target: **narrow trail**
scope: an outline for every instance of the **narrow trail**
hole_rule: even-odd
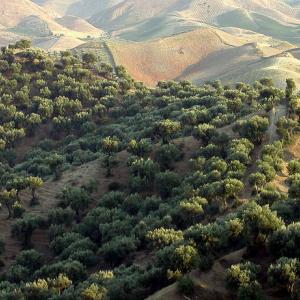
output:
[[[278,141],[279,137],[277,133],[277,124],[279,120],[283,117],[287,115],[287,107],[284,105],[280,105],[278,106],[273,108],[270,113],[270,125],[267,134],[267,143],[274,143],[277,139]]]
[[[273,108],[269,113],[269,122],[270,122],[268,131],[267,132],[264,140],[262,144],[256,147],[252,154],[252,163],[250,167],[248,168],[244,177],[245,187],[244,191],[242,194],[242,200],[245,201],[249,200],[252,196],[252,189],[250,185],[248,180],[249,176],[257,171],[257,162],[261,157],[262,151],[264,146],[268,144],[271,144],[280,139],[277,133],[277,124],[281,117],[285,116],[287,113],[287,107],[284,105],[280,105],[278,106]]]
[[[103,41],[105,42],[101,42],[101,47],[105,54],[108,60],[112,67],[114,72],[115,72],[117,65],[114,57],[112,52],[107,43],[107,42]]]

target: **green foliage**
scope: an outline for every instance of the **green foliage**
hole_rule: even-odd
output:
[[[240,286],[237,293],[237,296],[239,300],[260,300],[264,299],[263,294],[262,288],[260,284],[256,281],[253,281],[248,284]]]
[[[13,210],[13,206],[16,202],[17,200],[17,191],[13,189],[9,191],[5,190],[0,193],[0,201],[1,205],[5,205],[8,211],[8,218],[11,218],[12,216]]]
[[[31,241],[31,237],[35,229],[36,230],[37,229],[45,223],[45,220],[40,216],[31,214],[27,214],[29,215],[25,215],[22,219],[17,220],[12,226],[12,233],[13,237],[14,237],[21,241],[25,247],[29,246]]]
[[[300,250],[298,246],[300,239],[300,224],[298,221],[297,223],[293,223],[285,227],[280,228],[271,235],[269,239],[269,248],[271,253],[278,258],[282,256],[291,257],[295,257],[300,258]]]
[[[262,142],[269,124],[268,119],[260,116],[264,109],[269,110],[284,99],[284,91],[276,88],[271,79],[263,79],[253,85],[239,83],[234,86],[223,86],[218,80],[198,87],[188,82],[159,82],[156,88],[149,88],[131,78],[123,67],[112,68],[97,61],[93,54],[67,51],[50,55],[41,51],[27,48],[29,44],[23,41],[0,51],[0,200],[10,216],[19,218],[12,226],[12,234],[28,248],[34,229],[43,228],[48,236],[51,259],[34,250],[22,251],[5,271],[0,282],[0,298],[17,300],[32,299],[70,300],[89,299],[144,299],[169,283],[169,279],[177,279],[185,296],[194,289],[187,273],[196,268],[203,270],[210,268],[215,260],[230,252],[248,246],[247,254],[260,253],[267,262],[274,257],[286,256],[290,260],[297,258],[298,233],[299,209],[299,178],[297,161],[289,162],[289,195],[278,191],[270,182],[283,170],[284,147],[287,140],[291,141],[299,129],[298,123],[299,103],[293,81],[287,81],[286,97],[288,101],[288,115],[279,121],[278,132],[285,140],[258,148],[253,145]],[[233,297],[241,299],[262,299],[257,269],[251,263],[239,264],[239,270],[232,269],[232,280],[236,282]],[[27,187],[32,192],[32,204],[38,204],[37,195],[42,194],[44,200],[50,185],[56,187],[48,182],[42,189],[43,182],[57,180],[57,189],[64,182],[73,185],[64,189],[57,207],[48,210],[46,221],[38,215],[24,214],[24,208],[39,212],[43,207],[30,208],[27,204]],[[85,178],[90,169],[83,166],[77,180],[69,178],[75,167],[99,159],[110,177],[113,168],[120,162],[120,176],[100,182],[98,178]],[[244,194],[245,182],[248,178],[256,194],[255,202],[243,203],[238,198]],[[289,275],[296,274],[288,261],[273,269],[288,270]],[[233,124],[242,138],[233,138],[229,129]],[[297,297],[298,278],[293,284],[293,297]],[[191,163],[191,170],[186,167],[186,160],[176,165],[185,156]],[[101,195],[101,199],[92,205],[92,196]],[[110,266],[113,271],[97,272],[99,266],[106,269]],[[198,149],[191,135],[201,140]],[[251,175],[253,162],[257,167],[257,172]],[[125,167],[126,153],[131,154]],[[4,244],[0,242],[0,254]],[[130,177],[126,181],[127,169]],[[145,258],[140,266],[140,258]]]
[[[178,245],[174,245],[168,246],[158,251],[157,264],[165,270],[169,270],[174,271],[178,270],[182,273],[186,273],[190,271],[198,265],[199,261],[199,255],[197,249],[192,245]]]
[[[63,190],[62,198],[66,205],[68,205],[75,211],[77,220],[79,222],[81,218],[81,212],[82,212],[88,207],[92,200],[89,194],[86,190],[82,188],[72,187],[68,187]]]
[[[169,142],[180,130],[181,128],[181,124],[178,122],[170,120],[171,119],[166,119],[166,120],[159,122],[155,125],[154,132],[162,141],[163,144],[165,144]]]
[[[36,190],[41,187],[42,187],[43,183],[43,180],[41,178],[37,177],[36,177],[31,176],[27,178],[27,182],[28,186],[31,190],[32,195],[31,204],[32,206],[36,204],[37,204],[38,200],[36,196]]]
[[[155,248],[159,249],[162,247],[167,246],[175,242],[184,240],[183,239],[183,234],[181,231],[177,231],[173,229],[159,228],[156,229],[147,233],[147,238]]]
[[[118,265],[123,259],[129,255],[134,251],[137,249],[137,241],[132,237],[123,237],[119,236],[121,237],[116,237],[109,242],[103,245],[101,249],[100,248],[100,253],[105,259],[107,261],[111,263],[111,265]]]
[[[162,169],[172,169],[172,163],[180,161],[183,157],[183,154],[181,150],[176,145],[172,144],[166,144],[159,147],[159,148],[155,153],[155,158],[156,160],[160,165]]]
[[[266,244],[267,238],[274,232],[284,226],[284,222],[277,216],[276,212],[272,212],[268,206],[260,206],[252,201],[246,208],[243,212],[243,220],[245,228],[245,235],[248,246],[251,248],[257,249],[259,247],[264,247]]]
[[[201,140],[206,144],[208,144],[209,141],[216,133],[217,132],[215,126],[210,124],[201,124],[194,128],[193,135],[196,139]]]
[[[100,300],[104,299],[105,296],[107,291],[104,287],[96,285],[97,284],[91,284],[89,287],[84,290],[81,294],[84,300]]]
[[[86,64],[92,64],[96,62],[97,61],[97,57],[92,53],[84,53],[82,57],[83,62]]]
[[[102,140],[102,150],[105,154],[105,157],[103,161],[103,166],[107,169],[106,176],[109,177],[113,174],[111,172],[113,165],[114,167],[117,163],[117,160],[115,159],[115,155],[118,151],[119,147],[119,142],[117,139],[110,137],[106,137],[106,138]]]
[[[227,280],[228,286],[234,289],[236,289],[240,287],[240,286],[244,286],[250,283],[256,279],[260,271],[260,267],[248,261],[248,262],[241,264],[233,265],[228,269],[227,276]]]
[[[157,174],[155,178],[155,183],[156,187],[159,192],[161,196],[161,197],[166,198],[170,196],[171,196],[172,190],[179,185],[180,181],[179,175],[176,174],[176,173],[169,171],[165,171],[167,172],[162,172]]]
[[[195,285],[192,279],[188,276],[184,276],[179,280],[178,284],[178,288],[180,292],[181,293],[185,295],[192,295],[194,292]]]
[[[131,154],[136,156],[143,157],[147,156],[151,151],[151,145],[149,141],[145,139],[142,139],[139,141],[133,139],[133,140],[130,141],[127,148],[127,151]]]
[[[279,287],[288,291],[291,296],[295,296],[295,291],[296,293],[295,286],[296,282],[300,279],[300,271],[299,267],[300,267],[298,259],[294,258],[281,257],[273,264],[271,264],[268,270],[268,280],[271,286]]]
[[[255,116],[248,120],[241,121],[237,124],[236,129],[242,137],[247,138],[252,142],[256,144],[260,144],[268,128],[269,124],[269,122],[267,118],[259,117],[261,116]]]

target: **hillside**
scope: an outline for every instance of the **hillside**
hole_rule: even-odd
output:
[[[231,27],[234,23],[240,28],[252,29],[256,26],[262,26],[259,32],[266,33],[273,37],[284,36],[284,30],[288,29],[293,30],[294,24],[300,24],[299,16],[300,10],[291,6],[282,0],[268,1],[258,1],[254,0],[248,1],[228,1],[214,0],[208,2],[204,0],[191,0],[184,2],[175,0],[165,1],[126,1],[106,9],[99,13],[94,15],[90,20],[96,26],[100,26],[115,35],[128,38],[132,35],[134,40],[134,35],[127,34],[123,36],[123,31],[136,32],[140,40],[142,36],[147,23],[149,25],[143,38],[145,40],[152,37],[149,33],[149,29],[153,28],[152,30],[157,33],[153,36],[159,36],[160,31],[163,33],[170,16],[177,16],[177,22],[173,21],[172,25],[180,28],[182,22],[194,22],[215,25],[227,26],[226,18],[228,18]],[[158,19],[163,27],[161,30],[153,25]],[[253,14],[257,20],[253,20]],[[280,29],[279,33],[275,32]]]
[[[300,85],[300,78],[299,73],[300,61],[296,56],[290,55],[288,51],[277,54],[269,55],[271,53],[267,52],[267,57],[262,56],[264,49],[260,48],[257,44],[247,44],[233,49],[229,49],[221,50],[211,54],[199,63],[187,68],[181,75],[176,78],[179,80],[186,79],[198,84],[205,82],[214,78],[218,78],[224,82],[229,83],[233,83],[238,77],[242,82],[252,83],[259,78],[266,77],[271,77],[278,87],[284,87],[284,78],[293,78]]]
[[[77,16],[82,18],[86,18],[90,17],[94,15],[98,12],[100,12],[113,6],[123,1],[124,0],[100,0],[102,1],[94,0],[32,0],[37,4],[43,7],[48,10],[56,12],[57,15],[62,16],[70,15]]]
[[[108,68],[89,53],[81,56],[66,52],[49,54],[29,47],[25,42],[0,50],[0,162],[0,299],[74,299],[78,300],[103,299],[111,300],[158,299],[233,299],[244,300],[243,295],[255,299],[282,299],[297,298],[297,283],[300,278],[298,242],[300,230],[299,197],[300,172],[299,135],[299,98],[294,80],[286,80],[284,89],[276,88],[271,78],[263,78],[252,85],[239,82],[229,87],[216,80],[197,87],[188,82],[163,81],[151,89],[133,80],[123,67]],[[229,46],[230,35],[205,29],[195,33],[213,43],[218,37],[221,52],[235,49],[237,56],[245,52],[251,60],[256,50],[253,44],[239,45],[242,39]],[[187,33],[185,43],[191,40]],[[207,43],[207,51],[213,44]]]
[[[11,0],[13,1],[4,0],[0,2],[0,24],[2,33],[0,37],[1,44],[8,45],[10,41],[18,40],[25,36],[35,42],[35,38],[39,41],[43,36],[45,39],[44,44],[46,45],[49,38],[53,36],[63,36],[67,39],[60,39],[61,45],[57,48],[60,50],[67,50],[71,46],[76,47],[81,43],[70,43],[69,40],[74,39],[87,38],[88,35],[91,38],[98,38],[104,34],[102,30],[94,27],[86,21],[78,17],[67,16],[62,18],[57,18],[57,14],[52,11],[42,7],[34,3],[30,0]],[[63,41],[67,41],[64,46]],[[45,48],[51,51],[51,48]]]
[[[242,42],[239,38],[235,38],[224,32],[224,41],[218,34],[217,30],[206,28],[198,30],[148,42],[135,43],[112,41],[108,42],[109,47],[113,55],[117,65],[123,65],[127,68],[129,72],[136,80],[140,80],[148,84],[152,85],[161,80],[168,80],[173,79],[180,75],[186,68],[197,63],[212,53],[221,49],[242,44]],[[202,43],[204,39],[207,43]],[[134,58],[134,64],[132,60]]]
[[[287,77],[294,78],[298,83],[300,78],[297,71],[299,64],[298,55],[292,56],[287,52],[296,47],[291,44],[272,39],[267,36],[244,30],[237,30],[233,28],[226,28],[227,32],[207,27],[180,34],[176,34],[170,37],[156,39],[148,42],[127,42],[114,39],[107,41],[110,59],[104,61],[116,65],[123,65],[136,80],[142,81],[148,85],[152,86],[159,80],[190,80],[197,85],[217,77],[226,83],[234,82],[238,78],[242,78],[246,82],[251,83],[264,76],[271,76],[280,87]],[[101,43],[91,42],[80,46],[78,50],[92,51],[101,56],[107,56],[107,50],[100,47]],[[204,45],[203,40],[207,41]]]
[[[2,0],[0,3],[0,24],[7,28],[11,28],[17,25],[27,17],[29,17],[33,15],[45,21],[49,26],[52,31],[55,32],[63,31],[63,27],[62,27],[53,20],[51,16],[47,14],[47,12],[40,7],[29,0]]]
[[[43,49],[49,51],[64,51],[67,49],[73,49],[85,43],[79,39],[78,39],[71,37],[48,37],[50,38],[36,39],[33,44],[35,47]]]
[[[254,31],[269,36],[279,39],[288,41],[295,44],[300,44],[300,36],[299,38],[300,25],[288,26],[281,23],[266,16],[256,13],[250,13],[244,10],[236,10],[220,15],[217,20],[219,26],[224,27],[236,27],[240,28]]]
[[[165,1],[127,0],[104,1],[86,0],[28,0],[14,1],[3,0],[0,4],[2,15],[0,23],[2,33],[0,43],[5,45],[25,37],[33,40],[33,45],[49,51],[58,51],[77,48],[81,53],[86,49],[95,53],[99,57],[103,57],[103,62],[111,64],[114,68],[119,64],[125,66],[136,80],[140,80],[150,86],[161,80],[188,79],[197,84],[218,77],[228,84],[241,76],[246,81],[251,83],[265,74],[274,76],[276,84],[283,82],[285,76],[290,76],[299,82],[297,70],[299,63],[297,56],[287,58],[288,51],[299,46],[300,12],[297,2],[278,0],[251,1],[191,0],[186,1],[172,0]],[[253,44],[254,49],[249,48],[249,44]],[[202,43],[207,38],[208,44]],[[278,55],[282,58],[271,58]],[[176,57],[175,64],[172,57]],[[191,37],[195,34],[196,38]]]
[[[86,33],[84,34],[89,35],[92,37],[96,37],[96,38],[101,36],[104,35],[104,31],[93,26],[85,20],[81,18],[72,16],[66,16],[61,18],[57,18],[56,21],[57,22],[61,25],[70,30],[82,33]]]

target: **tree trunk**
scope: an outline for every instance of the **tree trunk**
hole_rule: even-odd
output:
[[[8,218],[9,220],[12,216],[12,213],[10,204],[9,203],[5,203],[6,208],[7,206],[8,214]]]
[[[34,189],[32,189],[32,197],[31,201],[30,206],[33,206],[37,204],[37,200],[35,192],[37,191]]]

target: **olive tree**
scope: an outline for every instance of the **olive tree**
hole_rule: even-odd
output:
[[[31,237],[34,231],[44,224],[44,220],[41,216],[30,214],[26,215],[24,218],[17,220],[12,226],[12,236],[18,239],[22,242],[24,247],[26,247],[30,246],[31,241]]]
[[[115,158],[115,156],[119,149],[119,141],[115,138],[111,137],[107,137],[102,140],[102,151],[104,152],[105,156],[103,161],[103,165],[106,169],[106,176],[108,177],[112,176],[112,168],[117,162]]]

